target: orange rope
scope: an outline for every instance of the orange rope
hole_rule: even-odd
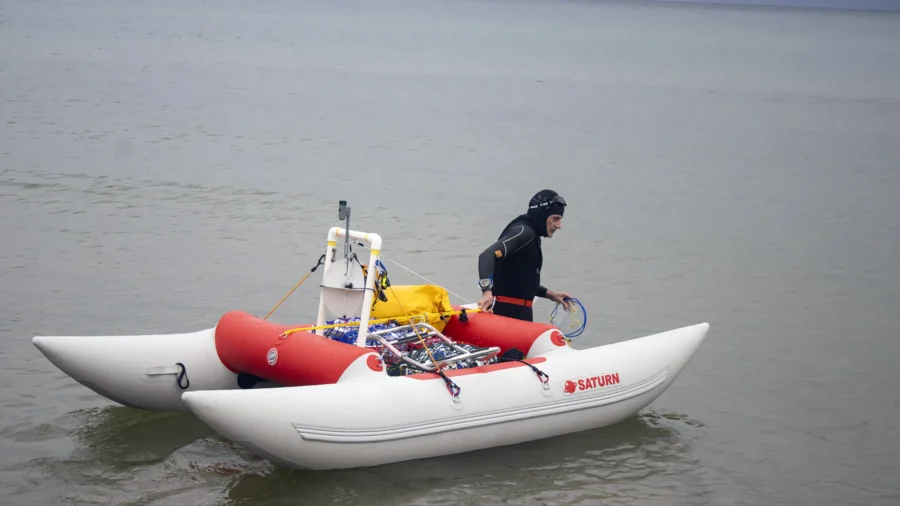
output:
[[[315,266],[311,268],[308,273],[280,300],[265,316],[262,320],[266,320],[291,294],[299,288],[302,284],[319,266],[323,265],[326,258],[326,254],[322,254]]]
[[[294,287],[294,288],[289,291],[278,303],[267,313],[263,319],[266,320],[292,293],[297,290],[302,283],[308,278],[312,271],[309,271]]]

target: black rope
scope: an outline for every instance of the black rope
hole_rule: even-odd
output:
[[[498,361],[514,361],[522,363],[526,365],[532,369],[536,373],[542,384],[546,385],[549,381],[549,376],[544,372],[539,369],[535,366],[523,360],[524,356],[520,351],[518,355],[522,357],[522,358],[508,357],[498,357]],[[512,349],[507,352],[509,355]]]
[[[186,372],[186,367],[183,363],[179,362],[175,364],[181,368],[181,369],[176,379],[176,383],[181,389],[185,390],[190,387],[190,382]],[[184,380],[184,385],[182,381],[182,380]]]
[[[401,358],[408,369],[418,370],[427,373],[431,373],[438,374],[443,379],[448,390],[452,397],[456,400],[458,399],[462,389],[454,382],[440,369],[436,369],[436,371],[430,371],[417,366],[407,361],[405,356]]]
[[[517,360],[520,362],[530,367],[537,375],[543,384],[547,384],[549,381],[549,375],[539,369],[535,366],[522,360]]]
[[[456,384],[452,380],[446,376],[443,370],[438,369],[437,372],[444,380],[447,388],[451,395],[454,399],[458,399],[459,395],[461,392],[461,388]]]

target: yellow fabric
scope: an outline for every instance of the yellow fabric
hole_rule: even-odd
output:
[[[375,303],[372,309],[370,318],[393,318],[405,316],[413,316],[426,314],[426,321],[441,332],[447,323],[440,318],[440,312],[453,311],[447,290],[436,285],[426,284],[424,285],[393,285],[383,291],[388,298],[386,302],[375,299]]]

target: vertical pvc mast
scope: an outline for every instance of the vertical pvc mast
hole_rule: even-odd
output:
[[[374,296],[374,289],[377,276],[377,270],[375,265],[380,255],[382,240],[379,234],[350,230],[340,227],[332,227],[329,231],[327,241],[326,258],[323,271],[323,277],[330,267],[336,253],[336,245],[339,237],[344,237],[346,241],[350,238],[367,242],[370,250],[363,303],[361,311],[359,330],[356,345],[364,348],[368,331],[368,323]],[[324,292],[320,291],[320,300],[316,327],[325,325],[325,315]],[[315,334],[324,335],[324,329],[316,329]]]

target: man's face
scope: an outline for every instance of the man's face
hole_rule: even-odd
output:
[[[547,227],[547,233],[548,237],[552,237],[555,231],[562,228],[562,224],[563,216],[558,214],[554,214],[549,216],[546,223]]]

